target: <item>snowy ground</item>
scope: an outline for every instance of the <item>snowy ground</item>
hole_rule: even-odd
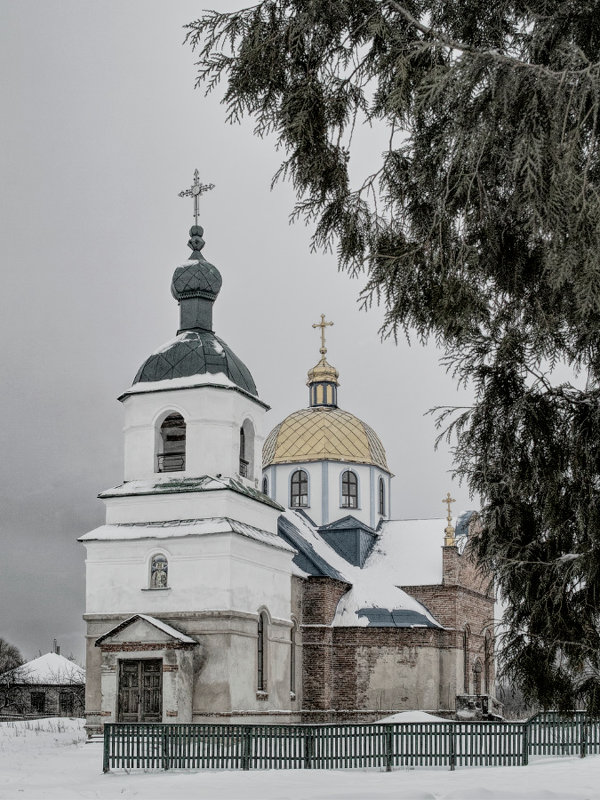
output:
[[[39,798],[49,800],[138,798],[142,800],[267,800],[481,800],[597,800],[600,796],[600,755],[585,758],[537,759],[527,767],[497,768],[461,768],[454,772],[444,769],[397,770],[393,772],[351,770],[347,771],[286,771],[166,773],[111,773],[103,776],[101,769],[102,747],[100,743],[86,744],[80,721],[52,719],[23,723],[0,723],[0,798],[8,800]]]

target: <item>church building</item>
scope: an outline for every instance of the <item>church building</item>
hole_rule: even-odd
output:
[[[383,443],[370,426],[339,406],[339,373],[326,359],[324,315],[316,325],[321,331],[320,361],[308,372],[308,406],[288,416],[263,437],[269,406],[259,396],[249,369],[213,330],[212,310],[223,283],[219,271],[203,255],[203,229],[196,222],[190,232],[191,257],[174,270],[171,290],[181,309],[178,335],[150,355],[138,371],[131,387],[119,397],[124,409],[124,481],[99,495],[106,505],[106,524],[80,537],[86,548],[86,717],[89,732],[100,731],[104,722],[276,722],[371,721],[402,710],[419,709],[452,716],[460,706],[465,714],[494,710],[493,589],[462,550],[477,528],[477,515],[470,512],[453,521],[448,494],[448,519],[406,520],[391,517],[391,475]],[[191,192],[196,200],[202,189],[196,174]]]

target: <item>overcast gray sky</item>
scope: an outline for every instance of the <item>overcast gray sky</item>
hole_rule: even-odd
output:
[[[192,204],[176,195],[191,183],[194,168],[217,187],[201,203],[207,258],[221,270],[224,285],[215,307],[215,329],[252,370],[261,398],[271,405],[266,433],[288,413],[307,404],[306,371],[318,361],[319,334],[310,327],[323,311],[336,324],[328,330],[328,359],[340,370],[340,405],[367,421],[383,439],[394,478],[391,513],[400,518],[443,516],[442,496],[451,489],[459,510],[473,506],[465,489],[450,480],[451,460],[446,447],[434,452],[435,430],[429,407],[465,402],[439,364],[435,349],[380,341],[381,310],[360,311],[357,301],[362,283],[337,272],[335,256],[310,253],[310,229],[287,222],[294,200],[290,186],[280,185],[271,193],[270,181],[280,162],[272,141],[253,138],[251,124],[228,126],[218,93],[207,99],[195,88],[194,54],[183,44],[183,26],[209,7],[225,10],[241,6],[238,0],[199,3],[183,0],[0,0],[0,48],[3,116],[1,162],[3,284],[0,299],[2,338],[2,478],[0,482],[0,538],[4,556],[0,592],[0,634],[21,648],[27,659],[49,650],[55,636],[65,651],[83,657],[84,549],[75,539],[103,522],[103,507],[96,494],[122,481],[122,408],[115,398],[128,387],[144,358],[176,333],[178,312],[169,290],[172,271],[186,256]],[[376,134],[364,134],[357,172],[371,163],[379,150]]]

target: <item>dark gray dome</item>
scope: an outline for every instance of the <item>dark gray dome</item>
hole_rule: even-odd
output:
[[[171,290],[174,297],[178,301],[192,297],[200,297],[210,300],[215,300],[221,288],[222,278],[217,268],[205,259],[201,251],[204,247],[203,232],[202,226],[193,226],[190,230],[190,238],[188,245],[192,251],[192,255],[190,259],[175,270],[172,281]]]
[[[196,375],[224,373],[234,384],[254,396],[258,396],[255,384],[249,370],[224,342],[211,331],[205,330],[184,330],[175,338],[149,357],[140,368],[134,380],[134,384],[140,382],[152,382]]]

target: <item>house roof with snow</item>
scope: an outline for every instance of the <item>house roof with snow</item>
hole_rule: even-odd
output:
[[[10,680],[12,683],[23,684],[50,685],[72,685],[85,683],[85,670],[81,667],[58,653],[50,652],[0,676],[0,681]]]

